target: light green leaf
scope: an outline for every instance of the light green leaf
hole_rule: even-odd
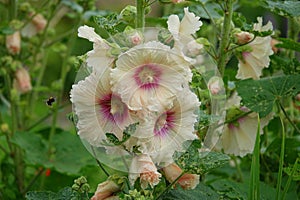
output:
[[[250,79],[243,80],[236,83],[237,93],[241,96],[243,105],[244,105],[253,111],[259,113],[260,117],[264,117],[272,111],[273,106],[277,100],[290,96],[293,96],[300,92],[300,73],[295,75],[290,75],[284,76],[286,75],[275,77],[270,77],[258,80],[254,80]]]
[[[279,15],[287,17],[287,16],[291,17],[295,17],[300,16],[300,11],[299,13],[300,7],[300,1],[290,1],[292,0],[283,1],[265,0],[266,4],[262,4],[265,8]]]

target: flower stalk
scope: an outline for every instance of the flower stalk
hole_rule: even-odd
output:
[[[143,29],[145,25],[145,0],[136,0],[137,13],[136,16],[136,28],[141,28]]]
[[[228,49],[230,41],[231,22],[232,21],[233,9],[233,0],[228,0],[225,2],[224,15],[224,21],[221,34],[221,38],[219,51],[218,60],[218,68],[220,72],[221,76],[223,76],[224,75],[225,67],[227,63],[228,59]]]

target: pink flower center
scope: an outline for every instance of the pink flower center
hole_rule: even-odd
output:
[[[168,111],[159,116],[159,117],[156,121],[154,129],[154,135],[157,136],[163,136],[167,135],[169,130],[173,128],[174,128],[175,124],[175,112],[173,111]]]
[[[157,65],[153,64],[145,64],[143,65],[138,67],[135,72],[133,76],[136,82],[139,87],[146,90],[149,89],[156,88],[159,86],[159,82],[161,74],[162,74],[161,70]]]
[[[100,107],[100,111],[106,120],[117,123],[122,123],[128,116],[128,109],[125,103],[122,102],[120,97],[114,94],[110,93],[108,94],[101,97],[103,98],[99,99],[98,103]]]

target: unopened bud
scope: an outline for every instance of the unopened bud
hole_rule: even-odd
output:
[[[276,47],[276,44],[281,43],[279,41],[275,39],[271,39],[271,43],[272,51],[275,53],[277,53],[279,49]]]
[[[243,31],[241,32],[235,34],[235,35],[237,39],[237,43],[241,45],[244,44],[248,43],[249,42],[253,39],[254,35],[253,34],[248,32]]]
[[[215,95],[219,93],[222,89],[222,80],[221,82],[220,77],[214,76],[209,79],[211,80],[209,80],[207,85],[209,90],[211,94]]]
[[[9,35],[6,36],[6,47],[11,54],[15,55],[20,53],[21,47],[21,39],[20,32],[18,31],[14,32],[13,34]]]
[[[172,0],[172,1],[174,4],[184,2],[186,0]]]
[[[1,124],[0,128],[1,132],[6,133],[9,131],[9,127],[7,123],[2,123],[4,124]]]
[[[31,90],[32,89],[31,80],[30,76],[28,72],[24,67],[17,69],[17,71],[15,73],[14,87],[22,94],[27,92]]]
[[[37,31],[38,32],[39,32],[45,29],[47,22],[47,20],[42,16],[44,15],[38,14],[32,19],[32,22],[34,25]]]
[[[202,49],[203,49],[204,45],[199,43],[195,40],[190,41],[187,45],[188,53],[188,55],[193,57],[198,55],[200,54]]]

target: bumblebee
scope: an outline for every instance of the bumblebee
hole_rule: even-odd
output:
[[[46,104],[49,106],[53,106],[51,105],[55,102],[55,98],[53,97],[49,97],[49,98],[46,102]]]

